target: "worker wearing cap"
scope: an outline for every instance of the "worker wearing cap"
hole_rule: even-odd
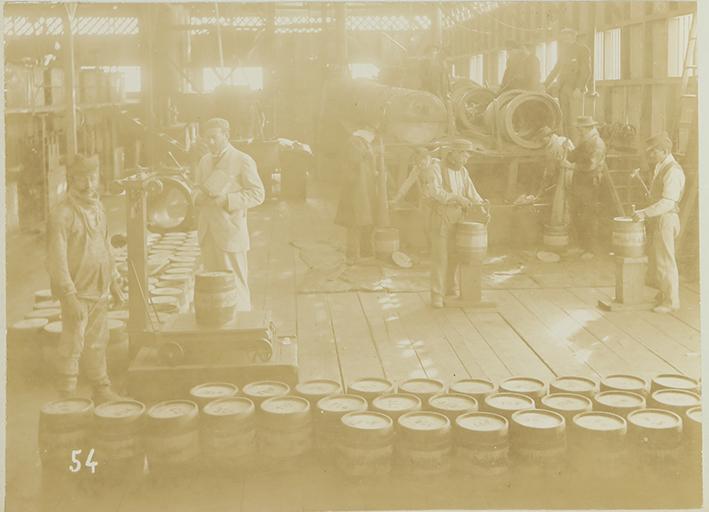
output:
[[[464,220],[468,211],[485,202],[478,193],[469,175],[465,165],[473,149],[473,144],[463,138],[444,144],[447,152],[443,162],[435,158],[424,174],[424,194],[431,206],[430,232],[431,236],[431,306],[438,308],[444,307],[444,296],[458,296],[460,292],[459,278],[458,274],[459,266],[455,256],[455,240],[457,223]],[[487,221],[489,217],[486,210],[481,210]]]
[[[572,182],[572,192],[571,213],[577,241],[583,252],[582,259],[593,259],[596,248],[598,220],[598,196],[599,186],[603,173],[606,169],[606,147],[597,129],[598,123],[589,116],[578,116],[575,125],[580,134],[578,145],[568,155],[568,161],[575,164]]]
[[[237,284],[237,310],[248,311],[252,308],[248,283],[248,268],[247,253],[250,248],[250,241],[247,223],[247,210],[263,203],[265,196],[265,190],[258,173],[255,161],[248,155],[234,148],[229,142],[230,126],[226,120],[218,118],[208,120],[204,127],[205,138],[210,151],[201,158],[196,170],[196,179],[197,187],[194,198],[198,217],[198,233],[202,261],[205,271],[220,271],[231,272],[235,275]]]
[[[372,236],[376,210],[376,161],[372,145],[376,136],[376,127],[366,126],[352,131],[346,142],[342,156],[341,179],[341,192],[335,219],[336,224],[346,228],[346,263],[353,264],[362,257],[370,257],[373,253],[373,243]]]
[[[47,266],[53,295],[60,300],[62,315],[62,331],[55,355],[56,385],[61,396],[70,397],[76,395],[80,361],[93,389],[93,399],[96,404],[122,398],[112,390],[106,367],[106,349],[108,341],[107,315],[111,293],[122,303],[123,297],[117,279],[109,242],[106,215],[99,196],[99,176],[98,161],[78,154],[68,169],[68,191],[65,197],[50,214],[47,231],[48,249]]]
[[[546,79],[544,84],[546,89],[550,88],[551,84],[556,80],[559,86],[558,97],[563,118],[564,134],[575,142],[577,138],[573,124],[576,117],[583,114],[583,96],[586,91],[587,83],[591,73],[591,62],[589,49],[576,41],[577,35],[573,29],[566,28],[561,31],[558,60],[556,64]]]
[[[506,42],[507,58],[505,70],[498,93],[498,95],[510,90],[523,90],[532,91],[539,87],[540,81],[539,60],[534,53],[530,51],[528,47],[514,41]]]
[[[658,306],[653,309],[657,313],[668,313],[679,308],[679,277],[675,251],[675,241],[680,232],[679,205],[683,195],[685,184],[684,172],[671,153],[672,143],[667,134],[661,133],[646,140],[646,153],[650,162],[655,164],[649,195],[650,206],[635,212],[633,218],[636,222],[647,219],[652,243],[650,254],[650,276],[660,291]]]

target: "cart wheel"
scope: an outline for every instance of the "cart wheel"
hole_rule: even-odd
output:
[[[178,343],[172,342],[167,342],[160,345],[157,352],[158,360],[163,364],[169,366],[175,366],[182,362],[184,358],[184,350]]]

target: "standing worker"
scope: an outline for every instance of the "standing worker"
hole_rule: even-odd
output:
[[[588,80],[591,74],[590,49],[576,41],[577,35],[573,29],[566,28],[561,31],[560,37],[559,56],[556,64],[546,79],[544,84],[546,89],[550,88],[551,84],[558,78],[559,91],[558,96],[563,118],[564,134],[575,142],[577,138],[573,124],[576,117],[583,114],[583,102]]]
[[[376,161],[372,145],[376,137],[376,133],[374,128],[368,126],[352,132],[346,143],[343,158],[341,190],[340,198],[335,218],[335,223],[346,228],[346,262],[350,265],[355,264],[360,257],[370,257],[373,253],[373,243],[372,239],[376,208],[376,184],[377,174]]]
[[[247,253],[250,248],[250,242],[247,224],[247,210],[263,203],[265,196],[265,190],[258,173],[255,161],[248,155],[234,148],[229,141],[230,125],[225,119],[215,118],[205,122],[205,138],[210,151],[200,159],[197,169],[196,178],[197,188],[194,200],[197,208],[198,222],[198,232],[203,266],[206,271],[222,271],[235,273],[237,285],[237,311],[251,311],[250,293],[248,283],[248,266]]]
[[[424,180],[424,194],[431,205],[430,231],[431,235],[431,305],[436,308],[444,307],[444,296],[460,296],[459,267],[455,253],[455,240],[458,221],[464,221],[467,214],[477,205],[485,218],[490,219],[487,211],[482,208],[484,201],[477,191],[465,166],[474,148],[470,140],[458,139],[449,143],[446,147],[448,151],[443,162],[436,158],[427,169]]]
[[[598,123],[589,116],[578,116],[575,127],[580,131],[580,139],[577,147],[568,153],[568,161],[576,164],[572,181],[572,199],[571,210],[577,241],[582,251],[582,259],[592,259],[596,250],[598,215],[598,197],[599,185],[606,168],[606,147],[596,127]]]
[[[47,228],[48,246],[47,266],[52,294],[60,300],[63,326],[55,357],[56,383],[59,394],[66,398],[76,396],[80,362],[93,388],[93,400],[97,404],[122,398],[112,390],[106,367],[106,349],[109,337],[107,315],[111,293],[120,302],[125,301],[118,284],[109,242],[106,215],[98,193],[99,181],[98,161],[77,154],[74,161],[68,168],[68,193],[51,213]]]
[[[646,153],[650,162],[655,164],[649,197],[649,206],[634,213],[633,218],[636,222],[647,219],[652,242],[652,249],[650,253],[650,276],[660,291],[658,306],[653,309],[658,313],[667,313],[679,309],[679,276],[675,252],[675,242],[680,231],[679,204],[683,195],[685,184],[684,171],[671,154],[672,143],[666,132],[649,138],[646,142]]]
[[[498,93],[498,95],[510,90],[518,90],[533,91],[538,89],[540,84],[540,65],[539,60],[528,45],[522,45],[514,41],[506,42],[507,58],[505,70]]]

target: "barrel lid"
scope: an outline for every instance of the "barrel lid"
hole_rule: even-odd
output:
[[[290,387],[285,383],[277,381],[258,381],[247,384],[243,387],[243,393],[247,395],[258,397],[268,397],[284,395],[290,393]]]
[[[172,277],[172,275],[183,275],[187,273],[186,268],[188,267],[174,265],[169,268],[165,269],[163,273],[166,274],[170,274],[170,280]]]
[[[506,418],[502,416],[493,413],[481,412],[476,411],[463,414],[456,418],[456,423],[459,427],[469,431],[484,432],[505,431],[508,427],[508,422]]]
[[[70,398],[68,399],[64,399],[53,401],[43,405],[41,409],[42,414],[49,415],[77,414],[87,412],[93,407],[93,403],[91,400],[83,398]]]
[[[302,395],[315,396],[324,396],[341,392],[340,382],[328,379],[315,379],[313,380],[307,381],[296,385],[296,391]]]
[[[388,380],[380,378],[370,377],[372,378],[365,378],[359,379],[349,384],[348,389],[355,391],[373,393],[383,393],[388,392],[393,388],[393,384]]]
[[[306,399],[296,396],[281,396],[267,399],[261,405],[261,409],[265,412],[272,414],[286,415],[289,414],[297,414],[307,412],[310,410],[310,404]]]
[[[621,408],[645,407],[645,401],[644,397],[636,393],[625,391],[605,391],[596,395],[595,400],[600,404],[612,407]]]
[[[516,377],[511,377],[504,380],[500,385],[500,389],[513,393],[537,393],[543,391],[546,386],[542,380],[531,377],[518,376]]]
[[[202,398],[207,398],[231,396],[238,392],[238,388],[236,385],[229,383],[205,383],[193,387],[190,391],[190,395]]]
[[[60,306],[60,302],[56,300],[48,300],[44,301],[36,302],[33,306],[34,309],[38,309],[59,308]]]
[[[527,428],[543,430],[556,429],[563,427],[565,423],[564,417],[556,412],[538,409],[534,410],[523,410],[515,412],[512,416],[511,419],[513,423]]]
[[[610,375],[603,379],[602,383],[609,388],[621,390],[632,391],[644,390],[647,386],[647,382],[642,377],[631,375],[616,374],[618,375]]]
[[[557,393],[545,396],[541,400],[542,404],[554,410],[569,411],[584,411],[592,409],[592,401],[586,396],[569,393]]]
[[[496,384],[490,381],[483,379],[463,379],[451,384],[450,388],[451,392],[469,394],[483,394],[488,393],[488,394],[496,392],[498,388]]]
[[[158,281],[157,285],[159,288],[170,287],[172,286],[167,283],[176,282],[185,282],[191,280],[191,275],[185,271],[181,273],[172,273],[168,275],[163,275],[162,280]]]
[[[393,423],[392,419],[385,415],[380,413],[369,411],[362,411],[358,412],[351,412],[344,415],[341,421],[348,427],[361,430],[377,430],[386,429],[392,427]]]
[[[229,396],[230,397],[219,398],[208,403],[202,410],[203,414],[214,416],[223,416],[246,415],[252,413],[255,409],[254,403],[249,399],[245,397]]]
[[[628,422],[633,425],[646,429],[661,430],[681,428],[682,422],[680,416],[673,412],[659,409],[639,409],[628,414]]]
[[[614,221],[617,222],[629,223],[633,223],[634,221],[632,217],[622,216],[617,216],[619,217],[614,217]]]
[[[622,431],[626,429],[626,422],[624,418],[616,414],[596,411],[589,411],[576,414],[572,421],[577,427],[588,430],[597,431]]]
[[[24,317],[28,319],[39,318],[48,318],[57,317],[61,315],[61,310],[58,308],[48,308],[44,309],[39,309],[28,312]]]
[[[226,278],[233,278],[233,274],[228,272],[210,271],[203,271],[195,274],[196,277],[202,279],[214,279],[214,280]]]
[[[489,406],[498,409],[511,411],[534,408],[535,404],[533,399],[525,395],[513,393],[495,393],[497,394],[488,395],[485,399],[485,403]]]
[[[444,415],[435,412],[419,411],[405,413],[398,420],[398,424],[403,427],[411,430],[422,431],[436,431],[450,426],[450,420]]]
[[[702,406],[696,406],[698,407],[693,407],[687,410],[685,414],[686,414],[687,419],[698,424],[702,423]]]
[[[411,268],[413,264],[411,258],[406,254],[400,251],[393,251],[391,256],[394,263],[398,266],[402,268]]]
[[[417,396],[403,393],[394,393],[379,396],[373,399],[373,405],[379,409],[385,411],[389,411],[393,412],[409,410],[413,408],[421,407],[421,400]]]
[[[52,293],[50,289],[40,289],[42,290],[37,290],[34,294],[34,296],[35,300],[39,299],[43,300],[47,300],[52,298]]]
[[[51,322],[45,325],[44,328],[45,331],[52,334],[59,334],[61,333],[63,328],[62,326],[62,322],[60,321],[54,321],[56,322]]]
[[[701,404],[701,398],[695,393],[686,390],[668,389],[662,389],[652,393],[652,399],[659,404],[670,406],[686,407],[690,406],[693,407]]]
[[[123,321],[113,318],[108,318],[107,322],[109,331],[124,329],[126,325]]]
[[[13,324],[13,329],[20,330],[37,330],[46,326],[50,321],[46,318],[30,318],[21,320]]]
[[[166,287],[162,288],[158,287],[150,292],[154,295],[159,296],[178,296],[184,293],[184,291],[178,288]]]
[[[429,405],[433,408],[440,410],[456,412],[461,411],[472,411],[477,409],[477,400],[469,396],[455,393],[443,393],[429,398]]]
[[[129,319],[129,311],[127,310],[114,310],[108,312],[107,315],[109,319],[114,319],[121,320],[125,322]]]
[[[689,390],[697,389],[699,385],[697,380],[681,374],[661,374],[656,376],[651,380],[660,387],[665,388]]]
[[[594,391],[596,388],[596,382],[589,378],[578,376],[562,376],[554,380],[552,384],[555,388],[564,390],[564,391],[572,393],[577,392],[585,392]]]
[[[162,305],[169,304],[176,305],[178,301],[177,297],[172,295],[154,295],[150,297],[150,303],[157,305],[161,304]]]
[[[437,379],[421,378],[413,378],[400,383],[399,388],[402,391],[413,394],[422,393],[439,393],[445,391],[445,386],[443,382]]]
[[[174,256],[170,256],[170,260],[174,262],[193,263],[196,259],[196,258],[192,256],[184,256],[172,255]]]
[[[198,408],[197,404],[191,401],[185,400],[173,400],[159,403],[153,406],[148,412],[148,416],[157,419],[170,419],[185,416],[197,412]]]
[[[549,251],[537,251],[537,258],[541,261],[547,263],[556,263],[560,261],[561,257],[556,253]]]
[[[323,397],[316,403],[319,410],[330,412],[359,411],[367,409],[367,401],[363,398],[357,395],[339,394]]]
[[[97,406],[94,410],[94,414],[98,417],[108,419],[112,419],[127,418],[142,415],[145,411],[145,405],[140,402],[132,400],[120,400],[116,401],[107,402]]]

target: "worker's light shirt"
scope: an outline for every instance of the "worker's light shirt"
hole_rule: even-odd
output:
[[[477,191],[465,168],[459,171],[452,170],[446,167],[442,170],[440,160],[435,159],[427,170],[424,177],[424,193],[428,198],[433,200],[438,203],[447,204],[451,202],[455,196],[462,196],[467,198],[476,204],[481,204],[483,200]],[[451,192],[446,190],[443,183],[443,172],[447,173],[448,180],[450,184]]]
[[[646,216],[651,217],[655,217],[666,213],[678,211],[678,206],[683,194],[685,183],[685,177],[681,166],[677,163],[672,154],[668,154],[664,160],[655,166],[653,177],[650,188],[651,192],[650,195],[651,205],[643,210]],[[660,178],[660,173],[668,164],[670,167],[664,175]],[[662,178],[661,184],[657,181]]]

